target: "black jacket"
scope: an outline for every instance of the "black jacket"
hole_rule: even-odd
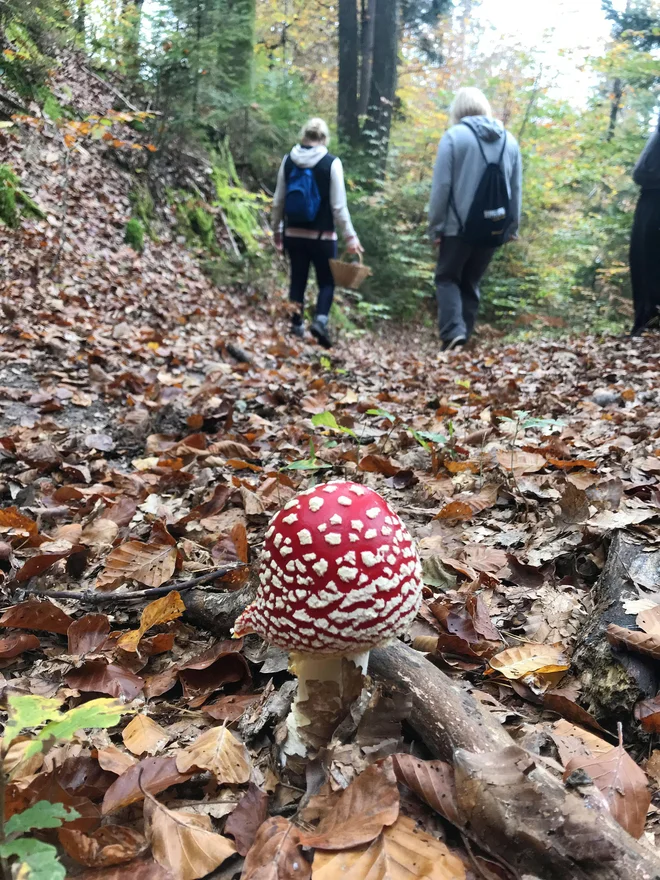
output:
[[[655,132],[650,138],[635,167],[633,174],[634,181],[643,189],[660,190],[660,123]]]

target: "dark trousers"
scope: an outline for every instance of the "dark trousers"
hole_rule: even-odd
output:
[[[496,250],[492,248],[476,247],[465,242],[458,236],[443,237],[439,252],[435,278],[440,335],[443,342],[448,342],[458,337],[463,337],[467,340],[473,332],[478,310],[480,298],[479,284]]]
[[[291,301],[300,305],[301,315],[304,305],[305,293],[308,280],[310,265],[314,265],[319,290],[316,308],[315,316],[328,316],[332,304],[335,286],[329,262],[330,258],[336,258],[337,252],[337,241],[331,241],[290,237],[284,236],[284,248],[289,257],[291,266],[291,277],[289,297]]]
[[[641,194],[635,211],[630,250],[630,267],[635,317],[633,334],[640,333],[660,312],[660,190],[644,190]]]

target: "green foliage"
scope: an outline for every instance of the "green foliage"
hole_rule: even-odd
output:
[[[256,237],[260,230],[259,211],[264,202],[262,194],[248,191],[240,182],[227,139],[224,140],[216,154],[212,172],[212,177],[218,199],[214,204],[223,211],[227,225],[232,233],[240,238],[248,254],[254,253],[258,248],[258,242]]]
[[[199,238],[204,246],[210,248],[213,244],[215,240],[214,231],[214,218],[201,204],[197,204],[189,211],[189,220],[190,226],[193,231]]]
[[[144,248],[144,227],[141,221],[134,217],[128,221],[125,232],[125,242],[131,246],[136,252],[141,253]]]
[[[11,695],[8,701],[9,715],[5,728],[3,740],[4,746],[8,746],[23,730],[45,725],[40,732],[36,734],[25,752],[25,758],[38,753],[51,741],[70,739],[79,729],[112,727],[118,723],[124,710],[116,700],[101,698],[87,702],[61,714],[59,700],[46,698],[35,695]]]
[[[0,845],[0,857],[5,858],[17,857],[21,867],[26,873],[19,875],[27,880],[65,880],[66,874],[66,869],[59,860],[56,849],[53,845],[31,838],[19,838]],[[78,818],[77,813],[70,818]]]
[[[19,226],[19,212],[44,219],[45,215],[41,210],[18,185],[19,179],[11,167],[5,164],[0,164],[0,220],[12,229]]]
[[[60,803],[51,803],[47,801],[39,801],[19,814],[14,814],[5,824],[5,835],[10,837],[24,834],[31,830],[54,828],[58,827],[64,822],[79,818],[79,814]]]
[[[8,700],[8,716],[0,750],[0,767],[10,743],[25,730],[32,730],[43,725],[42,729],[33,736],[24,752],[24,757],[28,758],[54,743],[72,738],[78,730],[89,728],[105,728],[117,725],[124,710],[117,701],[103,698],[93,700],[62,713],[60,700],[31,695],[9,695]],[[20,866],[20,876],[36,880],[64,880],[67,872],[59,860],[54,846],[24,835],[31,831],[57,828],[67,822],[80,818],[80,813],[61,804],[39,801],[21,812],[15,814],[2,824],[0,838],[0,858],[15,859]]]
[[[313,425],[316,427],[326,427],[333,431],[346,434],[356,440],[358,439],[356,433],[351,429],[338,424],[333,413],[327,411],[313,415],[311,420]]]

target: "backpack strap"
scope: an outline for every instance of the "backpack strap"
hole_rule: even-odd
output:
[[[507,145],[507,134],[505,130],[504,132],[504,141],[498,162],[499,165],[501,165]]]
[[[478,134],[470,124],[464,121],[460,123],[464,125],[472,132],[476,139],[482,156],[487,166],[489,163],[487,158],[480,138]]]

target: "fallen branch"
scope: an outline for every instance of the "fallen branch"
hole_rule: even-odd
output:
[[[124,593],[114,591],[104,592],[80,591],[42,591],[36,586],[29,584],[16,591],[16,594],[24,593],[33,594],[48,598],[59,599],[75,599],[82,603],[95,605],[110,602],[117,603],[132,602],[146,599],[150,600],[167,594],[173,591],[181,592],[210,583],[242,567],[244,563],[239,563],[208,572],[193,578],[175,582],[169,585]],[[239,595],[238,593],[228,593],[227,595],[234,596]]]
[[[501,856],[519,876],[530,873],[544,880],[651,880],[660,877],[660,858],[626,833],[603,806],[600,793],[584,780],[572,791],[535,756],[518,747],[494,718],[465,690],[456,686],[448,677],[413,649],[400,642],[371,653],[370,672],[411,692],[413,700],[410,723],[433,754],[454,764],[458,807],[463,832],[486,851]]]
[[[102,84],[125,104],[127,108],[134,112],[138,113],[141,112],[128,98],[109,82],[98,75],[92,70],[88,68],[89,74],[97,81]]]
[[[497,720],[463,688],[457,686],[420,653],[398,641],[391,646],[371,651],[369,670],[373,676],[395,684],[412,695],[412,709],[409,722],[433,755],[454,764],[461,830],[483,849],[508,864],[519,878],[530,874],[541,880],[660,880],[660,857],[627,834],[604,807],[601,794],[581,777],[575,790],[568,787],[545,767],[546,761],[518,747]],[[229,594],[207,595],[195,590],[185,598],[187,610],[196,623],[225,638],[236,617],[253,598],[252,588]]]

